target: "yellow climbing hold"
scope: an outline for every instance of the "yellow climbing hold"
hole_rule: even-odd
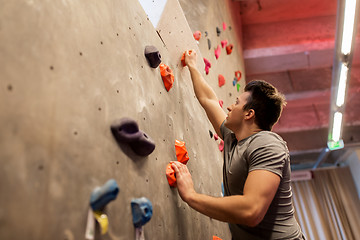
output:
[[[107,233],[108,229],[108,219],[107,215],[103,213],[100,211],[94,211],[94,216],[97,221],[99,224],[101,228],[101,234],[103,235]]]

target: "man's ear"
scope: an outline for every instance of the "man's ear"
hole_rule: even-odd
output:
[[[250,110],[247,110],[245,117],[247,120],[252,119],[250,118],[255,118],[255,111],[252,109],[248,109]]]

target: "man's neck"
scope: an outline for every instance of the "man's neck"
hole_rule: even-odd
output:
[[[248,137],[252,135],[261,131],[262,131],[261,129],[256,126],[251,126],[253,127],[239,129],[238,131],[234,132],[236,137],[237,141],[239,141]]]

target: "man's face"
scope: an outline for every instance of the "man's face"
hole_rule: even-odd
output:
[[[245,116],[245,112],[243,109],[244,106],[247,102],[247,100],[251,93],[249,92],[243,92],[243,93],[239,95],[236,99],[235,103],[227,107],[228,112],[227,117],[225,122],[225,126],[231,130],[234,131],[240,126]]]

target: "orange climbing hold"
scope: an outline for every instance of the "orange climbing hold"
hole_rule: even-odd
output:
[[[236,79],[237,77],[237,81],[240,81],[242,75],[241,71],[236,71],[235,74]]]
[[[161,65],[160,63],[160,71],[162,79],[164,83],[164,85],[167,91],[169,91],[172,87],[174,82],[174,78],[173,71],[166,65],[162,63]]]
[[[223,75],[219,74],[218,77],[218,83],[219,87],[222,87],[225,83],[225,79]]]
[[[177,159],[180,162],[184,164],[188,164],[187,163],[189,159],[187,150],[185,144],[185,142],[177,140],[175,140],[175,147]]]
[[[228,55],[232,53],[233,45],[234,44],[230,44],[226,46],[226,51]]]
[[[213,240],[222,240],[222,239],[216,236],[213,236]]]
[[[199,31],[197,31],[193,33],[193,35],[195,39],[195,40],[199,41],[201,37],[201,32]]]
[[[186,51],[185,51],[182,56],[181,59],[182,66],[185,67],[186,65],[185,61],[185,57]],[[192,50],[189,50],[189,54],[193,53],[192,52]]]
[[[173,168],[172,167],[171,163],[169,163],[166,168],[166,175],[168,182],[171,187],[176,187],[176,181],[175,172]]]

